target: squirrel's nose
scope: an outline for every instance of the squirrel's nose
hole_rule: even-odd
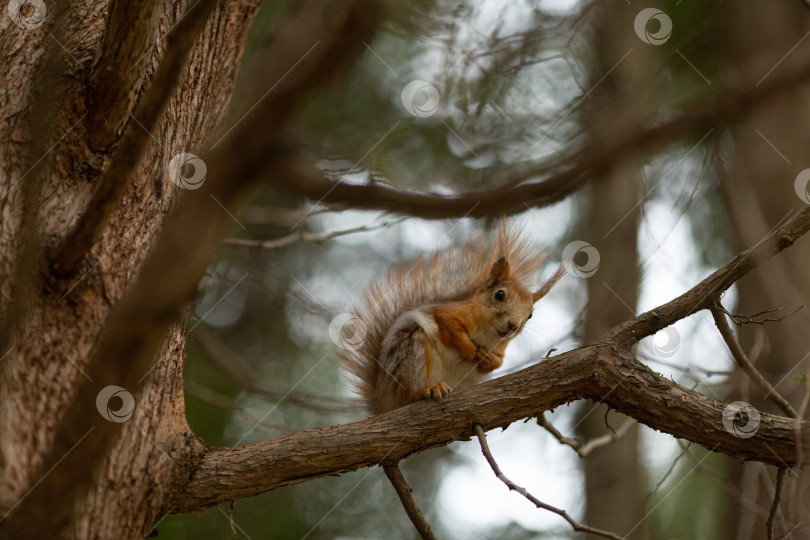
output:
[[[508,320],[508,330],[511,332],[515,330],[516,330],[517,327],[514,322],[510,320],[509,322]]]

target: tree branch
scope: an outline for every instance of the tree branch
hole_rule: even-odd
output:
[[[303,231],[297,231],[283,237],[269,240],[257,240],[238,238],[226,238],[221,242],[225,245],[251,248],[270,249],[278,249],[294,243],[300,240],[313,243],[322,243],[337,237],[363,232],[372,231],[389,227],[402,221],[401,219],[394,221],[386,221],[375,225],[361,226],[345,229],[318,233]]]
[[[609,346],[590,346],[567,352],[515,373],[453,393],[444,403],[420,402],[358,422],[295,433],[240,447],[213,449],[205,455],[183,493],[178,493],[170,503],[179,512],[197,511],[222,502],[313,479],[376,465],[382,461],[398,461],[414,453],[470,438],[474,423],[486,430],[502,427],[584,397],[603,401],[615,409],[653,428],[731,455],[779,466],[790,465],[797,460],[796,420],[762,413],[758,429],[751,438],[741,438],[724,428],[722,413],[726,404],[685,388],[660,376],[627,354],[618,356]],[[804,447],[810,442],[810,421],[801,421],[799,425]]]
[[[526,183],[489,190],[463,193],[453,196],[401,191],[376,184],[357,185],[332,180],[323,172],[301,158],[286,160],[279,163],[271,180],[277,189],[304,197],[310,200],[340,208],[345,207],[360,210],[379,210],[425,218],[437,219],[462,216],[485,217],[508,215],[523,211],[528,207],[547,206],[565,198],[600,173],[618,165],[627,155],[650,151],[683,137],[722,126],[725,121],[717,112],[716,96],[712,95],[683,115],[649,126],[636,126],[623,132],[613,134],[609,139],[593,141],[577,152],[562,161],[568,164],[539,182]],[[754,103],[770,100],[810,79],[810,65],[804,64],[782,72],[759,85],[747,82],[745,95]],[[544,172],[549,168],[543,164],[521,171],[518,183]],[[757,81],[760,77],[752,71],[743,81]]]
[[[595,535],[616,540],[622,540],[622,538],[614,533],[607,531],[584,525],[575,520],[564,510],[555,507],[541,501],[535,497],[524,488],[517,485],[509,479],[501,472],[497,463],[489,450],[485,434],[480,425],[476,424],[474,429],[477,436],[483,453],[487,461],[497,478],[501,481],[508,487],[510,491],[514,490],[521,494],[536,506],[554,513],[562,517],[570,524],[574,531],[581,532],[586,532]]]
[[[685,293],[665,304],[642,314],[612,329],[599,338],[598,342],[611,342],[616,340],[619,345],[628,346],[702,309],[707,309],[716,298],[744,275],[777,253],[789,247],[800,237],[810,229],[810,206],[805,206],[797,215],[767,235],[756,245],[738,254],[697,285]]]
[[[120,133],[127,121],[144,79],[147,64],[153,51],[158,29],[160,2],[155,0],[113,0],[110,5],[104,37],[98,59],[91,76],[90,87],[94,89],[88,110],[87,129],[89,146],[95,151],[104,151],[117,141]],[[171,55],[171,46],[166,51]]]
[[[785,475],[785,467],[780,467],[777,472],[776,485],[775,487],[773,503],[766,523],[767,535],[768,540],[773,540],[774,536],[773,527],[777,511],[780,501],[784,475]]]
[[[165,56],[151,85],[127,126],[123,139],[98,182],[90,202],[74,227],[56,251],[52,261],[52,268],[56,275],[61,277],[72,274],[77,265],[96,241],[104,226],[126,190],[151,141],[151,133],[158,124],[184,71],[185,65],[192,47],[216,4],[216,0],[201,0],[188,11],[168,36]],[[120,67],[127,63],[115,63],[114,75],[105,75],[103,80],[114,86],[130,80],[125,76],[119,77],[118,73],[131,71]],[[102,116],[105,120],[110,111],[104,110]],[[130,7],[126,2],[116,2]],[[128,117],[128,107],[124,119]],[[105,61],[102,66],[109,67]]]
[[[725,313],[721,305],[718,300],[710,309],[716,325],[719,331],[737,363],[760,389],[788,416],[794,418],[800,418],[797,412],[790,404],[764,377],[754,366],[748,358],[733,333],[725,317]]]
[[[634,358],[629,349],[637,340],[697,311],[747,272],[791,244],[810,228],[810,207],[806,208],[755,246],[739,254],[699,284],[671,302],[629,320],[603,336],[597,344],[567,352],[517,372],[453,393],[444,403],[421,402],[358,422],[296,433],[241,447],[213,449],[205,455],[185,489],[170,502],[180,512],[187,512],[283,486],[378,464],[383,461],[398,461],[416,452],[470,438],[474,423],[487,430],[506,426],[583,397],[598,400],[650,427],[736,457],[784,467],[797,463],[810,440],[810,422],[762,413],[753,433],[741,433],[724,425],[725,404],[681,386],[653,372]]]
[[[414,525],[423,540],[437,540],[428,522],[424,517],[413,496],[411,489],[405,480],[397,464],[385,464],[381,466],[389,480],[392,484],[408,516]]]

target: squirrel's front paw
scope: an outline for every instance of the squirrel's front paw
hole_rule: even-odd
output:
[[[477,363],[477,368],[480,373],[488,373],[501,366],[503,358],[492,352],[480,346],[477,348],[475,360]]]
[[[419,399],[429,400],[432,399],[440,402],[450,394],[451,390],[449,386],[446,382],[442,381],[432,386],[426,386],[421,389],[418,394]]]

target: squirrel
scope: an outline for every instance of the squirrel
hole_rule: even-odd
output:
[[[538,250],[520,229],[511,228],[501,219],[494,235],[479,233],[467,242],[453,245],[418,259],[409,267],[398,268],[368,287],[362,303],[353,310],[355,337],[362,333],[362,339],[353,347],[344,347],[337,353],[344,365],[355,377],[355,387],[373,414],[380,414],[419,400],[428,399],[441,401],[455,389],[481,382],[491,372],[501,366],[507,344],[521,331],[532,314],[534,303],[544,296],[565,273],[563,265],[534,293],[527,288],[545,260],[544,250]]]

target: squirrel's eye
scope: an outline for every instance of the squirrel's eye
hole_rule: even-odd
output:
[[[505,298],[505,293],[503,290],[499,290],[495,293],[494,297],[496,301],[502,302]]]

